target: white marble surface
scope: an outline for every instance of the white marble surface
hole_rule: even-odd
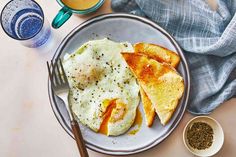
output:
[[[0,57],[0,84],[1,88],[0,101],[0,157],[63,157],[67,156],[74,157],[79,156],[75,143],[66,133],[61,127],[54,116],[50,106],[47,91],[47,76],[46,61],[50,60],[58,44],[73,28],[86,19],[92,16],[106,12],[110,12],[109,1],[107,0],[104,6],[95,14],[88,16],[73,16],[62,28],[53,31],[56,37],[55,44],[40,51],[38,50],[26,48],[7,36],[1,28],[0,31],[1,50]],[[233,157],[236,153],[236,138],[235,134],[236,126],[236,121],[235,117],[236,109],[236,99],[232,99],[225,103],[218,108],[210,115],[218,120],[221,124],[225,133],[225,142],[223,148],[216,156]],[[187,122],[193,116],[186,112],[180,124],[175,130],[164,142],[150,150],[140,154],[132,155],[139,157],[143,156],[158,157],[169,157],[176,156],[187,157],[192,156],[183,145],[182,138],[182,133],[184,126]],[[38,0],[44,11],[48,20],[51,22],[60,7],[55,0]],[[107,156],[89,150],[90,157],[98,157]],[[8,0],[0,0],[0,8],[1,10]]]

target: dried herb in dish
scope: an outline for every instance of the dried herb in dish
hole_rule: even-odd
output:
[[[187,138],[189,145],[195,149],[202,150],[208,148],[212,145],[213,141],[213,130],[210,125],[206,124],[208,123],[200,122],[194,122],[193,125],[188,128],[187,133]]]

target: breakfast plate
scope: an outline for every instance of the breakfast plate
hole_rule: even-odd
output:
[[[185,111],[188,102],[190,87],[190,79],[188,66],[183,53],[175,40],[162,28],[153,22],[144,18],[129,14],[112,13],[114,14],[107,14],[98,16],[88,20],[77,27],[68,34],[57,49],[55,54],[52,60],[56,60],[59,58],[63,59],[66,54],[70,54],[77,50],[80,46],[89,41],[94,40],[107,38],[113,41],[120,42],[128,42],[132,44],[142,42],[157,44],[167,48],[177,53],[180,57],[180,62],[177,70],[183,78],[184,82],[184,93],[170,121],[165,126],[161,125],[159,119],[155,119],[152,127],[147,127],[144,121],[144,111],[140,104],[139,109],[143,118],[143,121],[139,131],[134,134],[130,134],[129,132],[119,136],[108,136],[98,133],[93,132],[88,128],[82,125],[80,125],[83,136],[87,147],[92,150],[102,153],[114,155],[125,155],[137,153],[150,149],[165,139],[176,127],[180,121]],[[71,130],[69,116],[65,106],[60,99],[53,94],[50,82],[49,81],[48,86],[49,97],[53,111],[57,119],[66,132],[73,138],[73,134]]]

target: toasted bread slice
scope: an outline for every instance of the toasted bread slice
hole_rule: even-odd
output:
[[[183,78],[178,74],[174,68],[169,65],[165,63],[160,63],[153,59],[147,57],[146,55],[138,53],[122,53],[123,58],[125,59],[131,70],[137,78],[139,83],[144,90],[148,97],[151,101],[154,108],[160,120],[163,125],[167,124],[174,112],[178,104],[179,99],[182,97],[184,90],[184,85]]]
[[[139,53],[146,54],[147,56],[160,62],[164,62],[170,64],[174,67],[176,68],[178,65],[180,61],[180,59],[178,55],[176,53],[165,48],[157,45],[145,43],[139,43],[134,45],[135,53]],[[153,112],[155,111],[150,109],[153,108],[153,107],[150,100],[149,99],[146,94],[142,89],[140,86],[140,93],[143,104],[144,110],[145,112],[146,122],[148,126],[151,126],[154,119],[155,114]]]
[[[140,93],[143,106],[145,115],[146,123],[147,126],[150,127],[152,126],[154,119],[156,112],[155,114],[155,110],[153,106],[152,107],[152,103],[148,97],[145,92],[140,85]]]
[[[145,43],[138,43],[134,45],[135,54],[136,53],[141,53],[146,55],[151,58],[156,60],[162,63],[164,62],[169,64],[175,68],[177,67],[180,61],[180,57],[174,52],[158,45]]]

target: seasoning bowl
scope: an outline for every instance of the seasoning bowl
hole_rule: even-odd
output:
[[[197,156],[203,157],[207,157],[212,156],[218,152],[221,148],[223,146],[224,140],[224,135],[223,130],[220,124],[214,119],[208,116],[197,116],[189,121],[185,127],[183,133],[183,140],[184,144],[189,151],[193,154]],[[211,146],[205,149],[199,150],[190,146],[190,145],[187,138],[187,132],[190,127],[197,122],[202,122],[208,124],[213,130],[213,141]]]

